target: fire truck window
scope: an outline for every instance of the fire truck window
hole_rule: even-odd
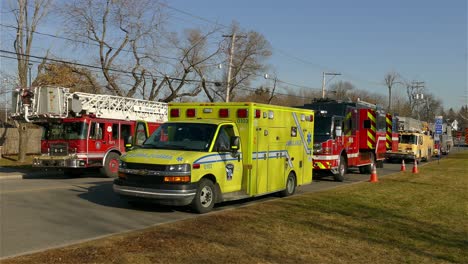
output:
[[[386,116],[385,114],[377,113],[377,125],[376,123],[377,127],[377,131],[386,131]]]
[[[138,123],[136,133],[136,145],[141,145],[146,139],[147,138],[146,133],[146,128],[144,123]]]
[[[119,138],[118,135],[119,130],[118,127],[119,129],[119,124],[113,124],[112,127],[112,138],[113,140],[117,140]]]
[[[94,139],[98,140],[103,138],[103,135],[102,130],[104,126],[104,124],[102,123],[97,123],[93,122],[91,126],[90,133],[90,139]]]
[[[124,140],[124,144],[126,144],[130,143],[129,140],[131,133],[131,126],[129,125],[121,125],[121,138],[119,138]]]
[[[363,125],[364,128],[366,129],[370,129],[371,127],[371,121],[369,120],[364,120]]]

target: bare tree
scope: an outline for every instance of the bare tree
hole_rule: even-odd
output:
[[[387,111],[390,112],[391,112],[392,102],[392,89],[394,85],[401,82],[398,81],[399,75],[398,73],[394,72],[390,72],[386,74],[384,78],[386,86],[387,86],[388,90],[388,104]]]
[[[334,93],[334,98],[338,100],[349,100],[352,92],[353,91],[355,90],[355,86],[351,83],[346,81],[341,81],[339,82],[334,84],[330,86],[330,91],[327,92],[332,93]]]
[[[18,79],[20,87],[24,88],[28,87],[28,70],[33,40],[34,35],[40,22],[48,13],[51,2],[51,0],[34,0],[30,1],[26,0],[17,0],[12,8],[12,12],[16,19],[17,31],[15,40],[13,44],[17,57]],[[27,152],[27,143],[28,139],[27,134],[27,123],[19,123],[19,142],[18,159],[20,162],[24,162]]]
[[[165,81],[167,88],[161,101],[169,102],[181,97],[192,97],[196,96],[203,90],[211,102],[215,101],[216,92],[206,79],[211,75],[216,63],[216,58],[220,51],[220,45],[218,44],[215,50],[210,51],[208,45],[208,41],[211,36],[219,31],[217,27],[205,33],[198,29],[190,29],[186,30],[183,38],[181,41],[174,33],[169,40],[171,44],[176,51],[176,54],[179,59],[177,63],[173,66],[173,72],[170,73],[172,78],[165,77]],[[168,73],[160,72],[161,75],[167,76]]]
[[[155,57],[157,42],[163,22],[162,7],[158,1],[148,0],[74,0],[64,4],[62,13],[67,21],[66,26],[69,32],[75,37],[81,40],[85,38],[92,44],[98,46],[98,56],[102,73],[107,83],[106,88],[109,92],[116,95],[132,97],[146,81],[145,77],[148,71],[144,64],[144,61]],[[131,83],[125,86],[120,79],[129,79]]]
[[[236,38],[235,47],[235,51],[231,67],[232,74],[231,75],[229,95],[230,94],[231,101],[235,98],[237,89],[241,87],[248,87],[253,79],[263,75],[267,71],[267,67],[264,61],[272,55],[271,46],[262,34],[254,31],[244,32],[240,30],[238,25],[235,22],[231,27],[230,31],[231,35],[234,33],[239,36],[245,36]],[[223,44],[222,49],[227,57],[229,54],[230,41],[226,40]],[[221,86],[221,88],[217,90],[217,95],[222,94],[222,99],[226,93],[226,86]],[[223,78],[225,83],[227,83],[227,74]],[[210,98],[210,93],[206,95]]]

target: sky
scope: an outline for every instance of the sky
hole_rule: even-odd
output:
[[[446,109],[452,107],[456,109],[468,103],[467,68],[467,0],[440,1],[436,0],[404,0],[382,1],[371,0],[285,1],[218,1],[214,0],[196,1],[170,0],[170,6],[227,26],[233,21],[237,21],[243,29],[257,31],[263,34],[273,47],[273,55],[270,62],[280,79],[310,87],[321,87],[322,71],[330,71],[342,73],[333,80],[351,81],[357,88],[388,94],[388,89],[382,84],[385,74],[392,71],[398,72],[406,81],[425,81],[426,91],[441,99]],[[403,94],[406,88],[397,85],[394,90]],[[174,11],[174,16],[183,16]]]
[[[216,23],[227,26],[236,20],[243,30],[254,30],[264,35],[271,45],[273,53],[268,63],[278,79],[299,85],[320,89],[322,81],[322,72],[338,72],[342,74],[330,81],[329,85],[337,81],[350,81],[356,88],[388,95],[388,90],[384,84],[384,74],[394,71],[400,74],[405,81],[425,81],[425,93],[430,93],[442,100],[445,109],[453,108],[457,110],[463,105],[468,105],[467,33],[468,13],[467,0],[395,0],[391,1],[373,0],[329,0],[325,1],[307,0],[286,1],[242,0],[231,1],[209,0],[171,0],[166,2],[169,7],[170,27],[179,30],[183,28],[198,27],[205,28]],[[56,24],[49,21],[43,32],[55,34],[59,31]],[[403,86],[396,85],[391,92],[404,95],[406,91]],[[13,23],[12,19],[2,13],[1,23]],[[59,45],[47,40],[40,45]],[[2,62],[0,67],[4,68],[6,63]],[[36,47],[43,50],[48,47]]]

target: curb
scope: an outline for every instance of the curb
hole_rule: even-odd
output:
[[[47,178],[55,176],[63,176],[63,172],[59,171],[46,171],[44,172],[20,172],[0,173],[0,180],[19,179],[34,179]]]

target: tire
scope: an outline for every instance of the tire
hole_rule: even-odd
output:
[[[344,181],[344,178],[347,171],[347,167],[346,160],[344,157],[345,156],[340,156],[340,161],[338,167],[338,173],[333,175],[334,180],[340,182]]]
[[[361,166],[360,169],[360,173],[363,174],[370,174],[372,171],[373,166],[375,166],[376,165],[375,154],[371,152],[370,154],[370,158],[371,162],[369,165]]]
[[[290,196],[294,194],[296,189],[296,180],[295,175],[291,172],[290,172],[287,179],[286,183],[286,187],[283,191],[279,192],[280,197],[285,197]]]
[[[200,214],[206,213],[210,211],[211,211],[214,206],[216,196],[214,184],[211,180],[205,179],[201,179],[198,185],[198,188],[195,196],[191,204],[192,209],[196,212]]]
[[[114,152],[112,152],[107,155],[105,160],[103,166],[100,171],[103,176],[111,178],[117,178],[118,174],[119,161],[120,155]]]

